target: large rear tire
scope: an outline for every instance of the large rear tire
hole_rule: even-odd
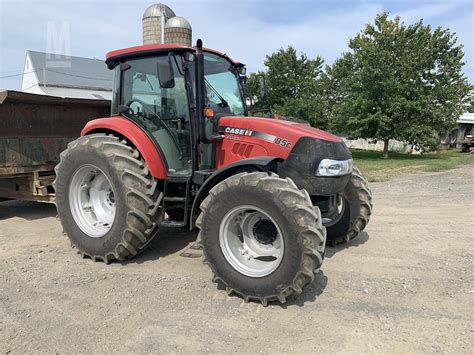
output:
[[[327,233],[327,243],[333,245],[348,242],[360,234],[365,228],[369,222],[373,207],[372,200],[372,194],[367,181],[358,168],[354,167],[351,177],[347,185],[341,195],[341,201],[342,207],[339,215],[336,216],[338,222],[334,223],[329,223],[326,225]]]
[[[314,275],[320,268],[324,254],[326,232],[322,225],[319,208],[312,206],[310,198],[305,190],[299,190],[292,180],[279,178],[278,175],[261,172],[237,174],[223,181],[212,188],[209,194],[200,206],[202,212],[195,223],[200,230],[198,238],[202,245],[204,262],[209,265],[214,275],[213,281],[222,283],[229,294],[234,293],[242,297],[245,301],[254,300],[260,301],[265,306],[271,301],[285,302],[290,295],[301,293],[304,286],[313,281]]]
[[[151,176],[145,162],[141,158],[137,150],[127,145],[126,141],[111,135],[96,134],[81,137],[70,143],[65,151],[61,153],[60,162],[56,167],[56,180],[53,184],[56,192],[56,205],[63,229],[70,239],[72,246],[77,248],[81,255],[89,257],[94,260],[108,263],[114,259],[123,260],[134,256],[143,251],[156,234],[160,215],[159,205],[163,194],[157,189],[157,182]]]

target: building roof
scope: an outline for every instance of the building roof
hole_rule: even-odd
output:
[[[457,123],[460,124],[474,124],[474,113],[464,113],[464,114],[460,116],[457,120]]]
[[[112,100],[112,92],[103,90],[92,89],[70,88],[48,86],[46,87],[41,87],[40,90],[44,92],[46,95],[59,97],[66,98],[91,99],[106,100]]]
[[[97,59],[60,55],[48,53],[32,51],[27,51],[32,67],[30,70],[35,72],[40,86],[47,86],[69,88],[74,88],[111,91],[113,80],[113,72],[108,69],[104,61]]]

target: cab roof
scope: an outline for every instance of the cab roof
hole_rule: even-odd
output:
[[[182,51],[190,51],[194,52],[197,49],[194,47],[185,46],[173,44],[149,44],[143,45],[130,47],[122,49],[111,51],[106,54],[106,58],[105,62],[110,68],[114,66],[119,62],[126,59],[140,57],[146,55],[150,55],[157,54],[161,52]],[[235,65],[239,66],[243,64],[232,59],[225,54],[215,50],[206,48],[202,48],[204,52],[211,53],[225,58]]]

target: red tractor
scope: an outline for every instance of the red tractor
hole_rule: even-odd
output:
[[[145,45],[109,52],[106,59],[107,66],[115,71],[111,117],[97,119],[87,123],[79,138],[69,144],[56,168],[55,188],[57,209],[65,232],[82,255],[107,263],[132,257],[143,251],[157,234],[159,226],[196,227],[200,229],[197,241],[202,248],[204,261],[212,270],[215,281],[223,284],[229,294],[234,293],[247,300],[257,300],[265,305],[271,301],[285,302],[288,296],[301,293],[303,287],[312,281],[323,260],[326,241],[333,244],[347,241],[358,235],[368,223],[372,208],[370,191],[366,181],[352,164],[351,153],[339,137],[303,124],[275,119],[248,117],[243,90],[245,67],[224,54],[203,47],[199,39],[195,48],[172,45]]]

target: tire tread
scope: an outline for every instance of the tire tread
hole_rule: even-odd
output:
[[[113,250],[102,254],[91,254],[83,251],[79,251],[83,257],[88,257],[95,261],[102,261],[108,264],[114,260],[124,260],[140,253],[150,242],[156,234],[160,211],[159,205],[163,194],[158,190],[156,180],[150,175],[145,163],[136,149],[114,135],[95,134],[81,137],[68,144],[67,149],[60,154],[60,162],[55,168],[56,175],[61,168],[61,162],[67,159],[72,150],[81,145],[91,145],[97,150],[103,153],[117,169],[122,176],[123,186],[125,190],[125,202],[128,211],[126,220],[127,226],[122,232],[122,236],[120,241]],[[140,226],[133,225],[132,221],[140,221]],[[71,240],[72,248],[77,246]],[[53,187],[57,186],[54,180]]]
[[[216,269],[210,262],[205,248],[203,248],[203,262],[209,266],[214,274],[212,281],[223,284],[228,294],[236,294],[243,298],[246,303],[252,300],[260,301],[263,306],[267,306],[269,302],[277,301],[284,304],[290,295],[300,295],[303,287],[314,280],[314,276],[319,270],[322,264],[326,233],[321,221],[321,215],[319,209],[312,206],[308,193],[304,190],[299,190],[291,179],[283,179],[274,174],[270,174],[263,172],[255,172],[253,173],[242,173],[232,176],[213,187],[200,206],[201,212],[196,222],[199,231],[198,240],[202,240],[202,218],[209,208],[218,197],[219,192],[233,186],[255,186],[269,191],[284,204],[287,215],[298,216],[293,219],[302,239],[303,254],[300,264],[300,269],[296,274],[291,283],[282,287],[280,292],[264,296],[258,296],[254,294],[244,294],[239,290],[230,287],[221,275],[218,275]]]

